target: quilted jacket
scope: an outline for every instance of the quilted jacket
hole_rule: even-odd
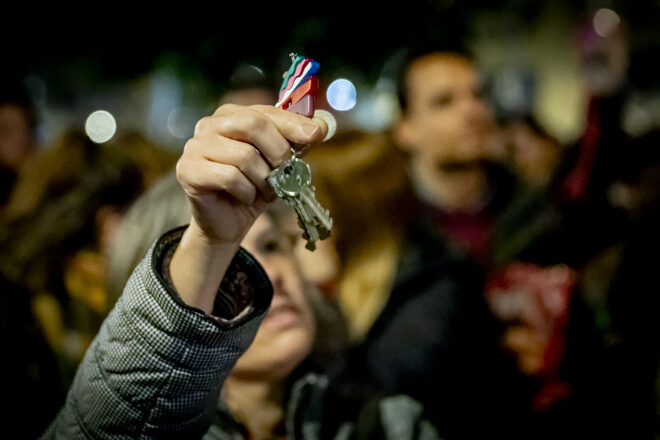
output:
[[[264,271],[254,258],[242,249],[236,255],[220,288],[226,292],[239,287],[241,295],[253,295],[250,311],[239,318],[229,321],[220,320],[184,304],[163,275],[164,262],[176,247],[183,229],[177,229],[162,236],[153,246],[131,276],[123,293],[106,319],[79,367],[63,408],[41,438],[46,439],[240,439],[243,435],[219,398],[222,384],[240,355],[247,350],[272,299],[272,287]],[[323,425],[323,401],[328,385],[327,377],[309,373],[297,381],[292,388],[287,417],[288,437],[308,440],[353,438],[357,424],[351,420],[334,425],[329,434]],[[423,418],[423,408],[415,401],[405,396],[390,396],[378,400],[369,428],[375,438],[418,439],[437,440],[436,430]]]

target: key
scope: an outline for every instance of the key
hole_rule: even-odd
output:
[[[321,235],[318,230],[314,212],[306,207],[309,203],[309,196],[302,196],[302,194],[308,192],[304,188],[308,189],[311,182],[311,171],[308,164],[299,158],[294,154],[292,158],[271,172],[268,177],[268,182],[273,188],[278,197],[283,198],[290,207],[292,207],[298,216],[300,226],[306,232],[303,236],[307,241],[307,247],[312,251],[315,247],[315,242],[319,240]],[[323,231],[324,239],[328,235]]]
[[[311,59],[293,54],[289,54],[293,63],[284,76],[283,83],[280,89],[278,102],[275,105],[284,109],[292,111],[297,102],[307,100],[312,104],[305,106],[307,110],[312,109],[311,113],[305,112],[304,114],[310,118],[313,114],[313,103],[318,87],[318,78],[317,73],[319,69],[319,63]],[[293,112],[301,114],[297,110]]]
[[[315,188],[309,184],[302,187],[300,190],[299,196],[302,200],[302,202],[307,212],[314,220],[316,228],[319,234],[319,239],[322,240],[328,237],[332,229],[333,223],[328,210],[322,207],[322,205],[316,200],[315,193]]]
[[[333,224],[329,211],[316,200],[315,189],[311,184],[312,174],[309,165],[300,158],[292,148],[293,156],[269,174],[268,181],[273,188],[278,197],[283,198],[290,207],[297,213],[299,226],[304,230],[302,237],[307,240],[306,248],[312,251],[316,248],[316,241],[329,237]],[[284,76],[282,85],[280,89],[280,98],[276,106],[300,114],[310,117],[314,114],[314,100],[318,87],[318,78],[316,74],[320,66],[316,61],[294,54],[290,54],[292,62],[291,66]]]

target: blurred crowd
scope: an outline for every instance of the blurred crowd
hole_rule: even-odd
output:
[[[334,330],[317,335],[325,341],[320,356],[337,385],[334,418],[383,392],[404,392],[418,399],[443,438],[474,438],[490,432],[524,438],[658,438],[660,434],[660,283],[657,278],[660,210],[660,127],[631,135],[622,125],[624,107],[633,87],[627,74],[630,61],[623,29],[602,36],[585,27],[577,41],[583,69],[583,92],[588,105],[579,139],[567,145],[545,128],[531,112],[507,112],[498,107],[469,52],[433,45],[411,45],[402,66],[398,86],[400,116],[390,127],[376,132],[340,126],[334,138],[309,150],[305,157],[311,167],[317,199],[332,212],[333,234],[311,253],[300,243],[295,250],[302,272],[320,291],[316,306]],[[29,95],[17,85],[2,90],[0,98],[0,243],[1,319],[6,348],[2,371],[7,384],[8,420],[31,421],[21,426],[29,439],[41,433],[63,403],[78,364],[137,263],[160,234],[189,222],[190,210],[173,173],[178,155],[137,133],[124,131],[106,143],[94,143],[82,129],[67,129],[50,145],[38,145],[36,130],[39,116]],[[243,84],[218,99],[218,104],[273,104],[275,90],[269,85]]]

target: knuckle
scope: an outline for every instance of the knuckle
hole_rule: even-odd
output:
[[[222,172],[222,176],[224,183],[225,187],[229,190],[234,189],[239,185],[240,181],[240,176],[241,172],[237,168],[232,166],[233,167],[226,167]]]
[[[184,145],[182,157],[187,155],[191,153],[191,150],[194,150],[196,142],[195,138],[189,138]]]
[[[180,182],[184,172],[185,163],[185,159],[182,157],[177,161],[175,167],[175,171],[176,179]]]
[[[245,200],[244,197],[254,191],[253,190],[243,177],[241,171],[233,166],[223,171],[223,187],[226,192],[241,200]]]
[[[257,153],[256,149],[250,146],[236,149],[236,154],[238,163],[242,166],[248,166],[254,163],[257,158],[258,153]]]
[[[265,114],[269,112],[274,108],[272,105],[258,104],[253,104],[248,107],[249,108],[255,110],[253,111],[257,111],[260,113]]]
[[[211,117],[206,116],[202,118],[196,123],[194,132],[196,136],[197,135],[206,132],[211,124]]]
[[[240,106],[237,105],[232,103],[225,103],[218,107],[214,113],[214,114],[218,115],[219,114],[225,114],[233,112],[237,110]]]
[[[182,157],[175,163],[175,175],[177,180],[181,183],[186,180],[189,162],[186,158]]]
[[[243,116],[246,129],[250,131],[259,131],[264,129],[267,124],[267,120],[265,116],[260,112],[253,110],[246,110]]]
[[[175,176],[177,180],[184,190],[188,190],[190,186],[190,181],[188,173],[187,175],[188,165],[188,161],[182,158],[176,162],[175,169]]]
[[[183,151],[180,159],[189,159],[194,157],[199,154],[201,143],[198,138],[190,138],[184,145]]]

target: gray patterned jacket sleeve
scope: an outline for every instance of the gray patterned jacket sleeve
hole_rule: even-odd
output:
[[[207,429],[224,380],[238,358],[249,346],[272,298],[272,288],[263,270],[247,252],[240,250],[232,264],[241,270],[242,280],[248,279],[254,294],[251,310],[239,319],[225,322],[216,319],[182,303],[159,273],[161,258],[180,240],[181,229],[162,236],[133,273],[124,292],[106,319],[79,367],[63,408],[42,438],[47,439],[153,439],[200,438]]]

